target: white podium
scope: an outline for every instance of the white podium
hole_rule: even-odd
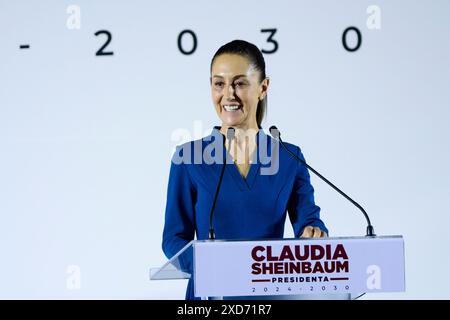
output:
[[[379,236],[377,237],[342,237],[258,240],[212,240],[192,241],[160,268],[150,270],[150,280],[187,279],[194,277],[194,295],[203,299],[348,299],[361,293],[405,291],[404,242],[402,236]]]

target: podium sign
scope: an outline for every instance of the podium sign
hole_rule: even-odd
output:
[[[282,295],[349,293],[405,291],[404,262],[404,244],[402,236],[383,236],[379,237],[363,237],[291,239],[244,241],[194,241],[194,292],[197,297],[227,296]]]

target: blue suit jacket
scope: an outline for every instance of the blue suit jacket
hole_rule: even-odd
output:
[[[314,192],[307,168],[298,162],[282,147],[277,149],[278,143],[260,129],[257,135],[257,151],[246,178],[241,176],[235,164],[231,160],[226,166],[214,213],[213,223],[217,239],[266,239],[283,238],[286,213],[288,213],[296,237],[300,236],[307,225],[316,226],[328,233],[327,229],[320,219],[320,209],[314,202]],[[164,253],[169,259],[194,238],[201,240],[208,239],[210,212],[223,163],[212,163],[212,160],[230,156],[224,147],[222,150],[211,148],[214,142],[216,146],[223,145],[223,137],[219,131],[220,127],[215,127],[210,135],[199,140],[189,142],[178,147],[172,160],[168,185],[166,210],[162,246]],[[186,299],[194,299],[193,282],[192,276],[188,284]],[[304,159],[299,147],[285,142],[290,150]],[[185,268],[192,272],[192,254],[184,260]],[[262,154],[263,149],[271,160],[270,164]],[[273,164],[278,160],[278,168]]]

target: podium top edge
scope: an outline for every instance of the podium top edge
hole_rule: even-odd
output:
[[[243,241],[247,242],[264,241],[286,241],[293,240],[300,241],[311,240],[318,241],[341,240],[360,240],[383,239],[403,239],[403,235],[386,235],[382,236],[376,236],[372,237],[366,236],[334,237],[312,238],[270,238],[248,239],[220,239],[208,240],[210,239],[202,240],[194,240],[193,242],[201,243],[218,242],[238,242]]]

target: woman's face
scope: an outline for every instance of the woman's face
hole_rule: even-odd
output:
[[[249,63],[248,59],[240,55],[234,54],[222,54],[217,57],[212,65],[211,78],[210,77],[212,98],[216,111],[224,126],[231,126],[245,129],[252,128],[257,129],[256,110],[259,99],[263,99],[267,91],[268,83],[268,78],[260,83],[260,72],[252,67]]]

